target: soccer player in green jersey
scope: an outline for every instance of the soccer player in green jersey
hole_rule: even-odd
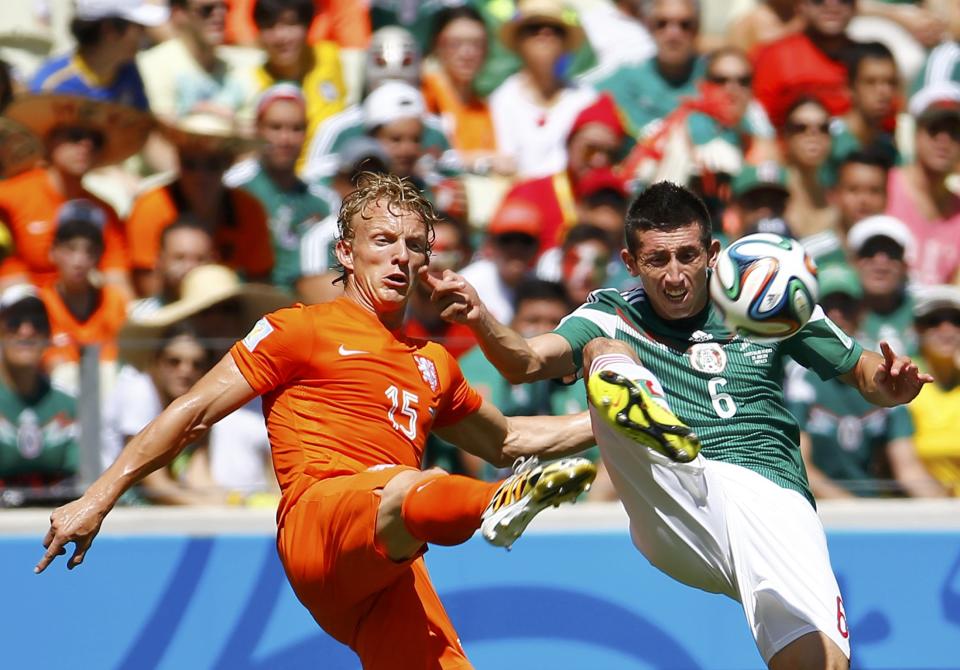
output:
[[[446,318],[469,324],[488,358],[514,383],[571,375],[582,369],[587,379],[594,432],[609,474],[629,515],[634,543],[652,564],[683,583],[739,600],[764,661],[774,670],[837,669],[849,667],[849,634],[842,599],[829,561],[824,532],[814,506],[800,454],[798,425],[785,407],[782,389],[784,362],[788,356],[825,378],[839,377],[876,405],[891,406],[909,402],[931,378],[882,342],[883,355],[864,350],[817,309],[809,322],[793,338],[764,345],[731,334],[708,298],[708,277],[719,253],[706,207],[693,193],[665,181],[648,188],[632,203],[626,219],[626,246],[621,258],[640,285],[629,291],[598,290],[552,332],[526,340],[491,317],[471,286],[453,273],[428,280]]]

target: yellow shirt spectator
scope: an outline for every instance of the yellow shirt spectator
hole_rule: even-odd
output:
[[[948,390],[935,383],[925,385],[919,395],[909,406],[916,430],[914,439],[917,452],[929,472],[949,490],[953,496],[960,496],[960,437],[957,433],[957,427],[960,423],[960,385]]]

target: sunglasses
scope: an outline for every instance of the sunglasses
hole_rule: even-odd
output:
[[[683,31],[683,32],[692,33],[696,30],[697,24],[696,20],[692,19],[657,19],[653,21],[653,27],[654,31],[661,31],[672,25],[677,27]]]
[[[191,157],[180,157],[180,170],[214,172],[221,172],[225,170],[229,167],[229,160],[219,156],[215,157],[199,157],[195,156]]]
[[[736,84],[742,88],[750,88],[752,83],[752,75],[745,75],[737,77],[714,75],[708,75],[707,80],[711,83],[718,85]]]
[[[554,36],[562,38],[567,34],[564,28],[554,23],[538,22],[531,22],[522,26],[519,32],[522,37],[529,37],[538,35],[542,32],[546,32]]]
[[[77,143],[89,141],[97,151],[104,146],[105,138],[102,132],[88,128],[82,127],[63,127],[58,129],[54,133],[55,137],[64,141],[72,143]]]
[[[10,332],[14,333],[18,331],[23,323],[29,323],[35,331],[44,335],[49,335],[50,331],[50,326],[46,316],[39,314],[22,314],[18,315],[11,315],[4,319],[4,327]]]
[[[931,328],[936,327],[944,323],[949,323],[956,327],[960,328],[960,312],[952,310],[941,310],[916,319],[916,325],[920,328]]]
[[[809,133],[814,133],[824,135],[829,135],[829,131],[830,125],[828,121],[818,124],[810,124],[788,121],[785,126],[785,130],[788,135],[795,135]]]
[[[194,5],[191,9],[192,12],[202,19],[209,19],[216,11],[221,10],[224,12],[228,12],[228,4],[225,2],[215,2],[211,3]]]
[[[837,0],[837,4],[848,6],[853,6],[855,0]],[[809,0],[810,4],[817,6],[821,6],[826,4],[827,0]]]
[[[864,259],[873,257],[881,253],[885,254],[890,260],[901,261],[904,259],[904,249],[893,241],[878,236],[869,240],[864,243],[857,253],[858,258]]]
[[[960,141],[960,123],[955,119],[946,118],[934,121],[922,126],[928,135],[935,137],[942,133],[947,133],[953,141]]]

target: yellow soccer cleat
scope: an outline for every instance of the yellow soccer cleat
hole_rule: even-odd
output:
[[[618,431],[634,440],[659,452],[676,462],[690,462],[697,456],[701,447],[699,440],[693,432],[665,406],[653,400],[642,384],[610,370],[601,370],[590,377],[587,383],[588,398],[604,419]]]
[[[588,491],[597,473],[596,465],[584,458],[568,458],[542,465],[534,457],[518,462],[515,473],[502,482],[482,516],[481,532],[486,540],[492,544],[509,548],[538,513],[547,507],[574,500],[582,493]]]

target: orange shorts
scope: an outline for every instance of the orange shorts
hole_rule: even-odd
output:
[[[402,562],[394,562],[385,555],[375,542],[376,518],[380,499],[376,492],[395,476],[410,468],[392,467],[387,469],[334,476],[315,480],[287,511],[278,532],[278,551],[294,592],[324,630],[359,654],[364,670],[421,670],[425,668],[460,669],[471,668],[454,629],[431,583],[421,554]]]

